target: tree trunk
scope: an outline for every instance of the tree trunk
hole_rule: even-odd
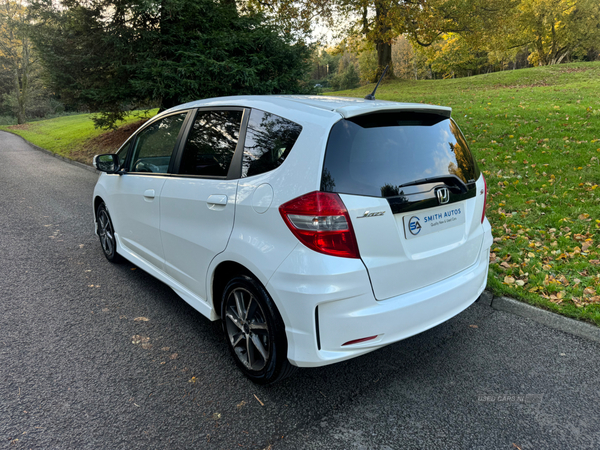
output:
[[[376,79],[372,82],[377,82],[381,76],[386,66],[389,65],[390,67],[386,74],[386,78],[391,78],[393,73],[392,60],[392,46],[390,42],[376,42],[377,58],[378,66],[376,74]]]
[[[164,97],[161,99],[161,103],[160,107],[159,112],[160,113],[166,110],[179,105],[182,102],[178,99],[173,97]]]
[[[15,65],[14,70],[14,81],[15,97],[16,103],[14,106],[15,108],[15,112],[18,124],[24,124],[26,121],[22,92],[20,82],[19,71],[18,66]]]
[[[542,38],[539,34],[536,41],[536,49],[538,54],[539,60],[539,65],[543,66],[548,65],[548,59],[544,49]]]
[[[378,67],[373,82],[377,82],[388,64],[390,67],[386,74],[386,78],[392,78],[394,73],[392,65],[392,42],[387,38],[390,31],[390,27],[387,19],[388,9],[377,0],[375,3],[375,23],[376,37],[374,42],[376,47]]]

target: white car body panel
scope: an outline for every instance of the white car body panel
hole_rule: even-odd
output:
[[[207,303],[206,272],[211,261],[219,253],[225,250],[233,228],[236,203],[237,180],[224,180],[203,178],[171,177],[165,182],[161,195],[160,226],[165,258],[165,272]]]
[[[164,256],[159,229],[160,194],[167,177],[161,176],[129,175],[125,177],[116,175],[107,175],[113,183],[112,188],[113,193],[109,207],[110,214],[115,217],[115,228],[119,230],[120,244],[130,252],[147,261],[159,269],[163,269]]]

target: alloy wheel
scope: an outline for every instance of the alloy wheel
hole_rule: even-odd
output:
[[[239,287],[231,291],[226,301],[226,319],[225,317],[227,335],[238,359],[248,369],[254,371],[260,371],[268,364],[271,353],[271,345],[265,313],[256,298],[247,290]]]

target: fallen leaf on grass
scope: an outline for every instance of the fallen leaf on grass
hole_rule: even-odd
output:
[[[141,316],[139,317],[137,317],[133,319],[134,321],[139,322],[143,322],[141,321],[145,322],[149,321],[149,319],[145,317]]]
[[[591,221],[591,219],[589,219],[590,215],[586,213],[582,213],[584,214],[580,214],[578,217],[579,220],[587,221]]]
[[[504,277],[504,284],[510,285],[515,283],[515,278],[509,276],[505,276],[507,277]]]
[[[585,303],[581,302],[581,299],[577,297],[573,297],[571,300],[575,305],[576,306],[581,308],[581,307],[585,306]]]
[[[558,297],[558,295],[553,294],[548,296],[547,294],[543,294],[542,296],[547,299],[553,303],[558,304],[562,303],[563,299]]]

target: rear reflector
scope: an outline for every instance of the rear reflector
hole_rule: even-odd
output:
[[[378,335],[374,335],[376,336],[367,337],[359,339],[349,341],[341,345],[344,346],[351,345],[367,341],[372,340],[378,337]]]
[[[296,198],[280,206],[279,210],[286,224],[293,234],[307,247],[318,252],[334,256],[352,258],[360,258],[356,240],[347,209],[337,194],[316,191]]]
[[[483,224],[485,217],[486,210],[487,204],[487,198],[488,192],[487,183],[482,173],[481,177],[482,176],[484,183],[484,190],[485,188],[484,199],[483,210],[481,219],[481,223]]]

